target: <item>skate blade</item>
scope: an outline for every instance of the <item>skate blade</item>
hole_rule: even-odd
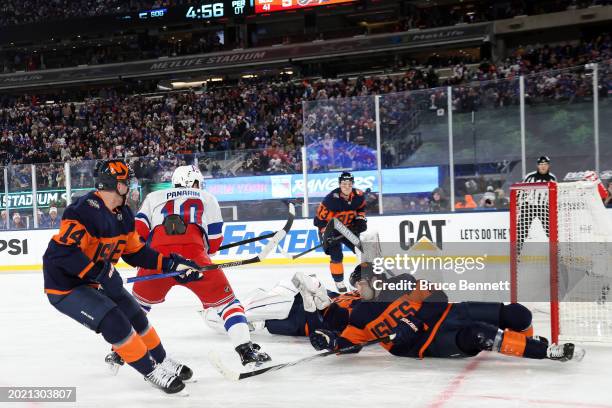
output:
[[[108,363],[109,373],[110,371],[111,375],[116,376],[121,366],[120,364]]]
[[[586,352],[586,350],[581,347],[575,346],[573,355],[571,361],[579,362],[582,361],[585,356]]]
[[[261,362],[261,361],[256,362],[252,362],[248,363],[243,366],[247,371],[253,371],[258,369],[263,368],[271,363],[271,359],[270,361]]]
[[[189,397],[190,395],[188,391],[187,392],[185,388],[184,389],[176,393],[171,393],[173,394],[166,393],[162,390],[161,390],[164,395],[171,397],[177,397],[182,398]]]

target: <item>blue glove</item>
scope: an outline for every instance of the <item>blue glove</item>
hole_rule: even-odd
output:
[[[332,351],[338,349],[338,338],[337,334],[329,330],[319,329],[311,333],[309,337],[310,341],[312,345],[317,351],[324,350],[328,350]]]
[[[409,345],[421,335],[425,330],[425,326],[423,322],[417,318],[413,316],[408,316],[400,319],[398,325],[394,328],[393,332],[396,336],[393,340],[394,345]]]
[[[99,263],[94,266],[100,269],[100,273],[96,276],[95,281],[99,282],[107,295],[111,298],[116,298],[120,296],[122,292],[123,286],[123,281],[120,275],[115,268],[110,262],[102,262],[104,263]]]
[[[193,261],[185,258],[175,253],[171,253],[168,257],[164,257],[162,261],[162,267],[163,273],[184,272],[179,275],[174,276],[174,279],[181,284],[185,284],[189,282],[197,281],[203,279],[202,274],[198,271],[201,267]]]

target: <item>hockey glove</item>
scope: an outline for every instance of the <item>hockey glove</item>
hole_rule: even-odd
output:
[[[105,293],[111,298],[115,298],[120,296],[122,292],[123,286],[123,281],[120,275],[115,268],[110,262],[99,262],[94,266],[100,269],[100,272],[95,279],[96,281],[100,283]]]
[[[359,216],[354,219],[349,228],[354,234],[358,236],[361,233],[367,230],[367,221],[364,217],[360,216]]]
[[[320,235],[319,237],[320,241],[325,253],[329,255],[328,250],[334,246],[339,245],[342,237],[333,227],[328,227],[320,231]]]
[[[408,317],[401,318],[398,324],[393,331],[396,336],[392,342],[396,345],[408,345],[414,342],[425,330],[425,324],[420,320],[413,316],[406,316]]]
[[[202,274],[199,272],[200,266],[193,261],[185,258],[175,253],[171,253],[168,257],[164,257],[162,261],[162,268],[164,273],[183,272],[179,275],[174,276],[174,279],[181,284],[185,284],[189,282],[197,281],[203,278]]]
[[[327,350],[332,351],[338,349],[338,338],[337,334],[329,330],[319,329],[310,334],[309,338],[312,345],[317,351],[323,350]]]

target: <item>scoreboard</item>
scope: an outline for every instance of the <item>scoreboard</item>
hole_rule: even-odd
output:
[[[292,10],[331,5],[338,4],[354,3],[359,0],[250,0],[254,1],[253,8],[255,14],[268,13],[280,11]]]
[[[147,10],[117,16],[116,19],[130,24],[156,21],[160,23],[188,21],[219,22],[227,21],[236,18],[278,12],[313,8],[339,4],[349,4],[358,2],[360,0],[195,0],[188,5]]]

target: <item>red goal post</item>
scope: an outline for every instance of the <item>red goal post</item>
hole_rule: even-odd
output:
[[[561,339],[589,341],[612,341],[612,303],[608,301],[612,284],[612,215],[604,206],[598,191],[598,181],[585,180],[576,182],[520,183],[512,185],[510,189],[510,256],[511,302],[549,302],[552,341],[557,343]]]
[[[518,272],[519,250],[527,240],[529,231],[520,228],[521,218],[525,216],[524,211],[526,203],[522,202],[521,195],[533,192],[539,192],[534,196],[542,198],[547,196],[546,200],[540,205],[544,206],[540,214],[533,215],[547,217],[549,229],[548,236],[548,257],[550,292],[551,338],[554,343],[558,342],[559,332],[558,266],[558,236],[557,201],[557,182],[544,182],[542,183],[517,183],[512,185],[510,191],[510,232],[511,282],[511,302],[516,303],[518,299]]]

